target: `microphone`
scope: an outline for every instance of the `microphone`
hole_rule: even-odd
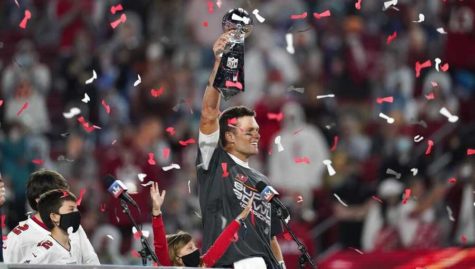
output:
[[[261,198],[272,204],[278,208],[282,210],[284,220],[285,219],[287,219],[290,215],[289,211],[288,210],[282,202],[276,197],[274,197],[279,195],[279,194],[274,188],[268,185],[264,182],[260,181],[256,183],[256,188],[260,194]]]
[[[127,189],[128,189],[123,182],[115,178],[111,175],[107,175],[106,178],[106,182],[114,182],[109,186],[108,191],[116,198],[118,198],[132,205],[137,208],[139,208],[135,200],[127,193]]]

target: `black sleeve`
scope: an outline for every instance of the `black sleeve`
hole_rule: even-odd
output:
[[[276,212],[277,208],[273,205],[271,207],[271,237],[279,235],[284,232],[284,229],[280,219],[277,215]]]

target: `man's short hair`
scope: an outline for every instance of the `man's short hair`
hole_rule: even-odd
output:
[[[77,200],[74,194],[73,194],[67,190],[63,189],[52,190],[48,191],[40,196],[38,203],[38,210],[40,215],[43,222],[48,228],[50,231],[54,226],[54,225],[50,217],[50,213],[55,213],[59,214],[59,210],[63,204],[64,201],[69,201],[76,202]]]
[[[248,116],[255,117],[256,115],[255,111],[252,110],[244,106],[235,106],[237,107],[232,107],[227,109],[223,111],[219,119],[220,133],[220,141],[222,146],[225,147],[227,143],[227,142],[225,138],[225,133],[228,132],[233,132],[234,128],[229,126],[228,121],[234,118],[237,120],[238,119],[242,117]]]
[[[26,193],[29,204],[33,210],[37,211],[37,204],[36,200],[44,193],[51,190],[58,189],[64,189],[69,190],[70,186],[62,175],[55,171],[42,169],[31,174],[29,179],[27,183],[27,188]]]

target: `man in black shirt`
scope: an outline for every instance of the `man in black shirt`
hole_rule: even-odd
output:
[[[221,60],[220,55],[229,39],[229,32],[221,35],[214,45],[215,63],[204,94],[200,119],[199,148],[197,160],[197,175],[199,190],[199,196],[203,225],[203,250],[206,251],[214,242],[228,222],[241,212],[254,192],[257,182],[262,181],[267,182],[267,177],[248,166],[248,157],[258,154],[259,127],[255,119],[255,112],[243,106],[229,108],[220,114],[219,108],[220,96],[218,90],[213,87],[213,82]],[[252,214],[238,232],[236,240],[215,266],[220,267],[232,267],[234,262],[251,257],[260,257],[268,268],[285,268],[281,251],[275,235],[282,232],[281,222],[276,216],[271,204],[262,199],[256,194],[253,204]]]

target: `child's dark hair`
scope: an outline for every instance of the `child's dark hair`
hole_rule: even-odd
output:
[[[27,183],[27,187],[26,192],[28,201],[30,205],[33,210],[37,211],[37,204],[36,200],[44,193],[51,190],[58,189],[62,189],[69,190],[70,186],[62,175],[55,171],[42,169],[31,174],[31,175]]]
[[[220,133],[220,140],[222,147],[226,146],[227,142],[225,138],[225,133],[228,132],[233,132],[235,128],[233,128],[228,125],[228,121],[234,118],[237,120],[238,119],[242,117],[248,116],[255,117],[256,115],[255,111],[252,110],[244,106],[235,106],[237,107],[232,107],[227,109],[223,111],[219,119]]]
[[[50,217],[50,213],[58,213],[59,215],[59,210],[63,204],[64,201],[69,201],[76,202],[77,200],[74,194],[73,194],[67,190],[61,189],[52,190],[48,191],[40,196],[38,203],[38,210],[40,215],[43,222],[48,228],[50,231],[54,226],[54,225]]]

